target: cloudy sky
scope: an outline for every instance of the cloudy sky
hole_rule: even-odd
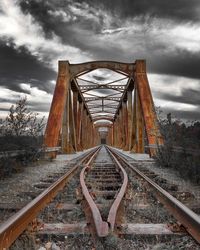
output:
[[[148,76],[154,99],[156,105],[166,112],[172,112],[177,118],[194,120],[200,118],[200,0],[170,0],[166,1],[156,0],[87,0],[83,1],[73,0],[0,0],[0,115],[5,116],[11,104],[18,100],[20,96],[26,95],[31,109],[47,116],[55,84],[58,59],[68,60],[72,63],[77,63],[94,60],[112,60],[128,62],[133,62],[137,59],[147,59]]]

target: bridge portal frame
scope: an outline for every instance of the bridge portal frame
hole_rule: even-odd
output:
[[[112,127],[109,126],[108,139],[110,145],[137,153],[144,153],[144,136],[146,131],[147,140],[149,145],[163,144],[163,140],[159,128],[152,95],[149,84],[146,71],[146,60],[137,60],[133,63],[125,63],[109,61],[96,61],[78,64],[70,64],[69,61],[58,61],[58,75],[54,92],[45,133],[44,142],[45,146],[50,147],[54,147],[58,146],[61,134],[62,153],[70,153],[92,147],[99,143],[98,131],[98,127],[94,126],[94,122],[102,119],[112,121]],[[77,83],[76,78],[92,71],[101,68],[109,69],[126,76],[129,77],[126,87],[120,100],[118,100],[118,107],[113,118],[108,115],[92,117],[90,113],[84,97]],[[156,150],[150,147],[150,155],[153,156]],[[133,89],[134,91],[134,99],[133,96]],[[92,97],[87,100],[92,100]]]

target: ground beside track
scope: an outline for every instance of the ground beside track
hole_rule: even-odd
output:
[[[47,178],[47,176],[52,174],[52,175],[56,173],[62,172],[66,165],[69,164],[69,161],[75,159],[75,158],[80,156],[84,153],[88,151],[86,149],[85,151],[76,153],[77,154],[63,155],[58,155],[56,159],[52,161],[42,161],[37,163],[33,166],[27,167],[25,167],[23,172],[14,174],[12,176],[0,181],[0,202],[3,203],[17,203],[22,202],[27,200],[25,196],[23,201],[23,197],[17,195],[23,192],[33,191],[35,190],[34,185],[35,184],[39,182],[43,179]]]
[[[148,154],[140,154],[130,153],[129,151],[117,150],[120,152],[124,154],[128,157],[127,159],[130,163],[133,162],[137,163],[137,166],[142,166],[160,176],[160,177],[165,179],[171,184],[177,185],[179,190],[183,191],[184,192],[189,192],[193,195],[195,196],[197,201],[200,201],[200,186],[195,184],[188,180],[185,180],[179,176],[178,172],[172,169],[168,168],[163,168],[155,164],[154,160],[150,158]]]
[[[174,240],[170,240],[169,244],[164,243],[156,239],[152,239],[152,242],[143,238],[124,239],[120,239],[112,235],[103,242],[99,242],[99,249],[152,249],[156,250],[161,249],[192,249],[190,250],[196,249],[200,249],[200,248],[193,248],[194,244],[188,236],[183,237],[179,238],[174,238]],[[50,163],[49,162],[48,167],[44,167],[45,171],[42,171],[43,167],[38,166],[39,169],[34,169],[26,173],[29,177],[29,182],[23,181],[23,186],[27,192],[26,184],[32,187],[34,184],[39,182],[39,180],[44,178],[51,173],[52,174],[62,172],[63,166],[67,163],[63,156],[59,156],[56,162]],[[154,163],[147,155],[132,154],[128,156],[131,156],[132,158],[128,160],[136,162],[139,166],[143,164],[144,165],[151,170],[155,171],[164,178],[165,177],[171,181],[176,182],[180,185],[181,189],[183,186],[183,181],[178,182],[178,178],[174,173],[174,180],[171,176],[172,173],[165,173],[165,176],[163,176],[164,171],[161,169],[156,167]],[[92,245],[91,244],[91,239],[85,235],[83,238],[81,237],[74,236],[74,239],[66,239],[69,244],[68,246],[64,245],[62,249],[91,249]],[[20,186],[19,179],[17,179],[15,184],[13,181],[13,187],[15,193],[15,185]],[[183,190],[187,190],[188,186],[185,185]],[[194,192],[198,188],[194,185]],[[14,200],[16,197],[12,192]],[[52,240],[50,243],[55,243]],[[87,245],[87,248],[82,247]],[[40,177],[38,180],[38,174]],[[58,246],[58,242],[55,242]],[[52,247],[48,249],[54,249]],[[76,153],[75,157],[78,155]],[[71,155],[72,159],[74,157]],[[62,244],[62,241],[59,243]],[[9,202],[11,201],[9,198]],[[47,249],[49,248],[42,248]]]

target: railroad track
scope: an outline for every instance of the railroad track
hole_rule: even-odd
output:
[[[41,226],[41,223],[38,223],[37,215],[44,217],[45,209],[48,210],[48,204],[58,195],[61,190],[65,191],[66,184],[70,182],[73,178],[80,170],[81,166],[89,161],[91,161],[100,148],[98,147],[88,153],[82,158],[77,160],[79,161],[61,176],[57,176],[52,184],[37,196],[29,203],[12,216],[6,221],[1,224],[0,229],[0,249],[8,249],[17,238],[28,228],[32,231],[38,228],[38,224]],[[74,195],[70,192],[67,192],[69,197]],[[59,202],[55,201],[55,205]],[[50,209],[51,212],[51,206]],[[26,249],[28,248],[23,248]]]
[[[91,249],[95,247],[97,249],[144,249],[148,246],[158,244],[165,244],[162,240],[169,242],[169,238],[172,239],[172,244],[179,244],[180,240],[187,240],[192,248],[184,248],[187,249],[199,249],[200,237],[200,219],[198,215],[193,212],[163,189],[151,179],[156,176],[152,173],[139,170],[127,161],[126,157],[111,148],[106,146],[96,148],[80,160],[58,179],[27,205],[0,226],[0,249],[8,249],[15,240],[23,236],[25,231],[28,235],[34,235],[33,245],[31,249],[39,249],[38,245],[43,245],[52,239],[59,242],[59,249]],[[11,249],[17,249],[14,242]],[[145,239],[151,237],[150,243]],[[30,249],[26,247],[20,249]]]
[[[94,223],[95,228],[92,228],[91,233],[95,230],[95,231],[99,237],[103,237],[108,236],[109,232],[113,232],[114,230],[117,219],[117,213],[123,198],[124,197],[128,182],[128,178],[126,173],[121,165],[110,151],[111,157],[108,153],[105,148],[102,148],[95,162],[92,166],[89,164],[81,171],[80,180],[82,190],[84,197],[87,202],[90,211],[92,215],[92,221],[90,221],[91,224]],[[114,161],[110,158],[112,157]]]

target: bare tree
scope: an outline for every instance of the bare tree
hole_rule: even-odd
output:
[[[25,97],[17,101],[16,104],[11,106],[8,116],[3,120],[2,118],[0,121],[0,151],[4,153],[4,157],[1,157],[0,166],[0,177],[8,176],[7,172],[8,173],[16,172],[16,166],[21,166],[19,169],[22,169],[22,166],[26,165],[38,158],[41,154],[41,148],[43,140],[43,129],[45,125],[44,122],[44,117],[41,119],[38,118],[38,113],[34,113],[29,110],[27,106],[27,98]],[[12,151],[14,150],[20,150],[21,153],[14,158],[9,157],[9,154],[4,151]]]
[[[4,127],[3,130],[6,135],[19,136],[34,136],[32,137],[38,136],[41,134],[44,127],[44,116],[40,121],[38,118],[38,113],[34,113],[30,111],[27,107],[27,99],[28,98],[24,97],[17,102],[16,105],[12,105],[4,123]]]

